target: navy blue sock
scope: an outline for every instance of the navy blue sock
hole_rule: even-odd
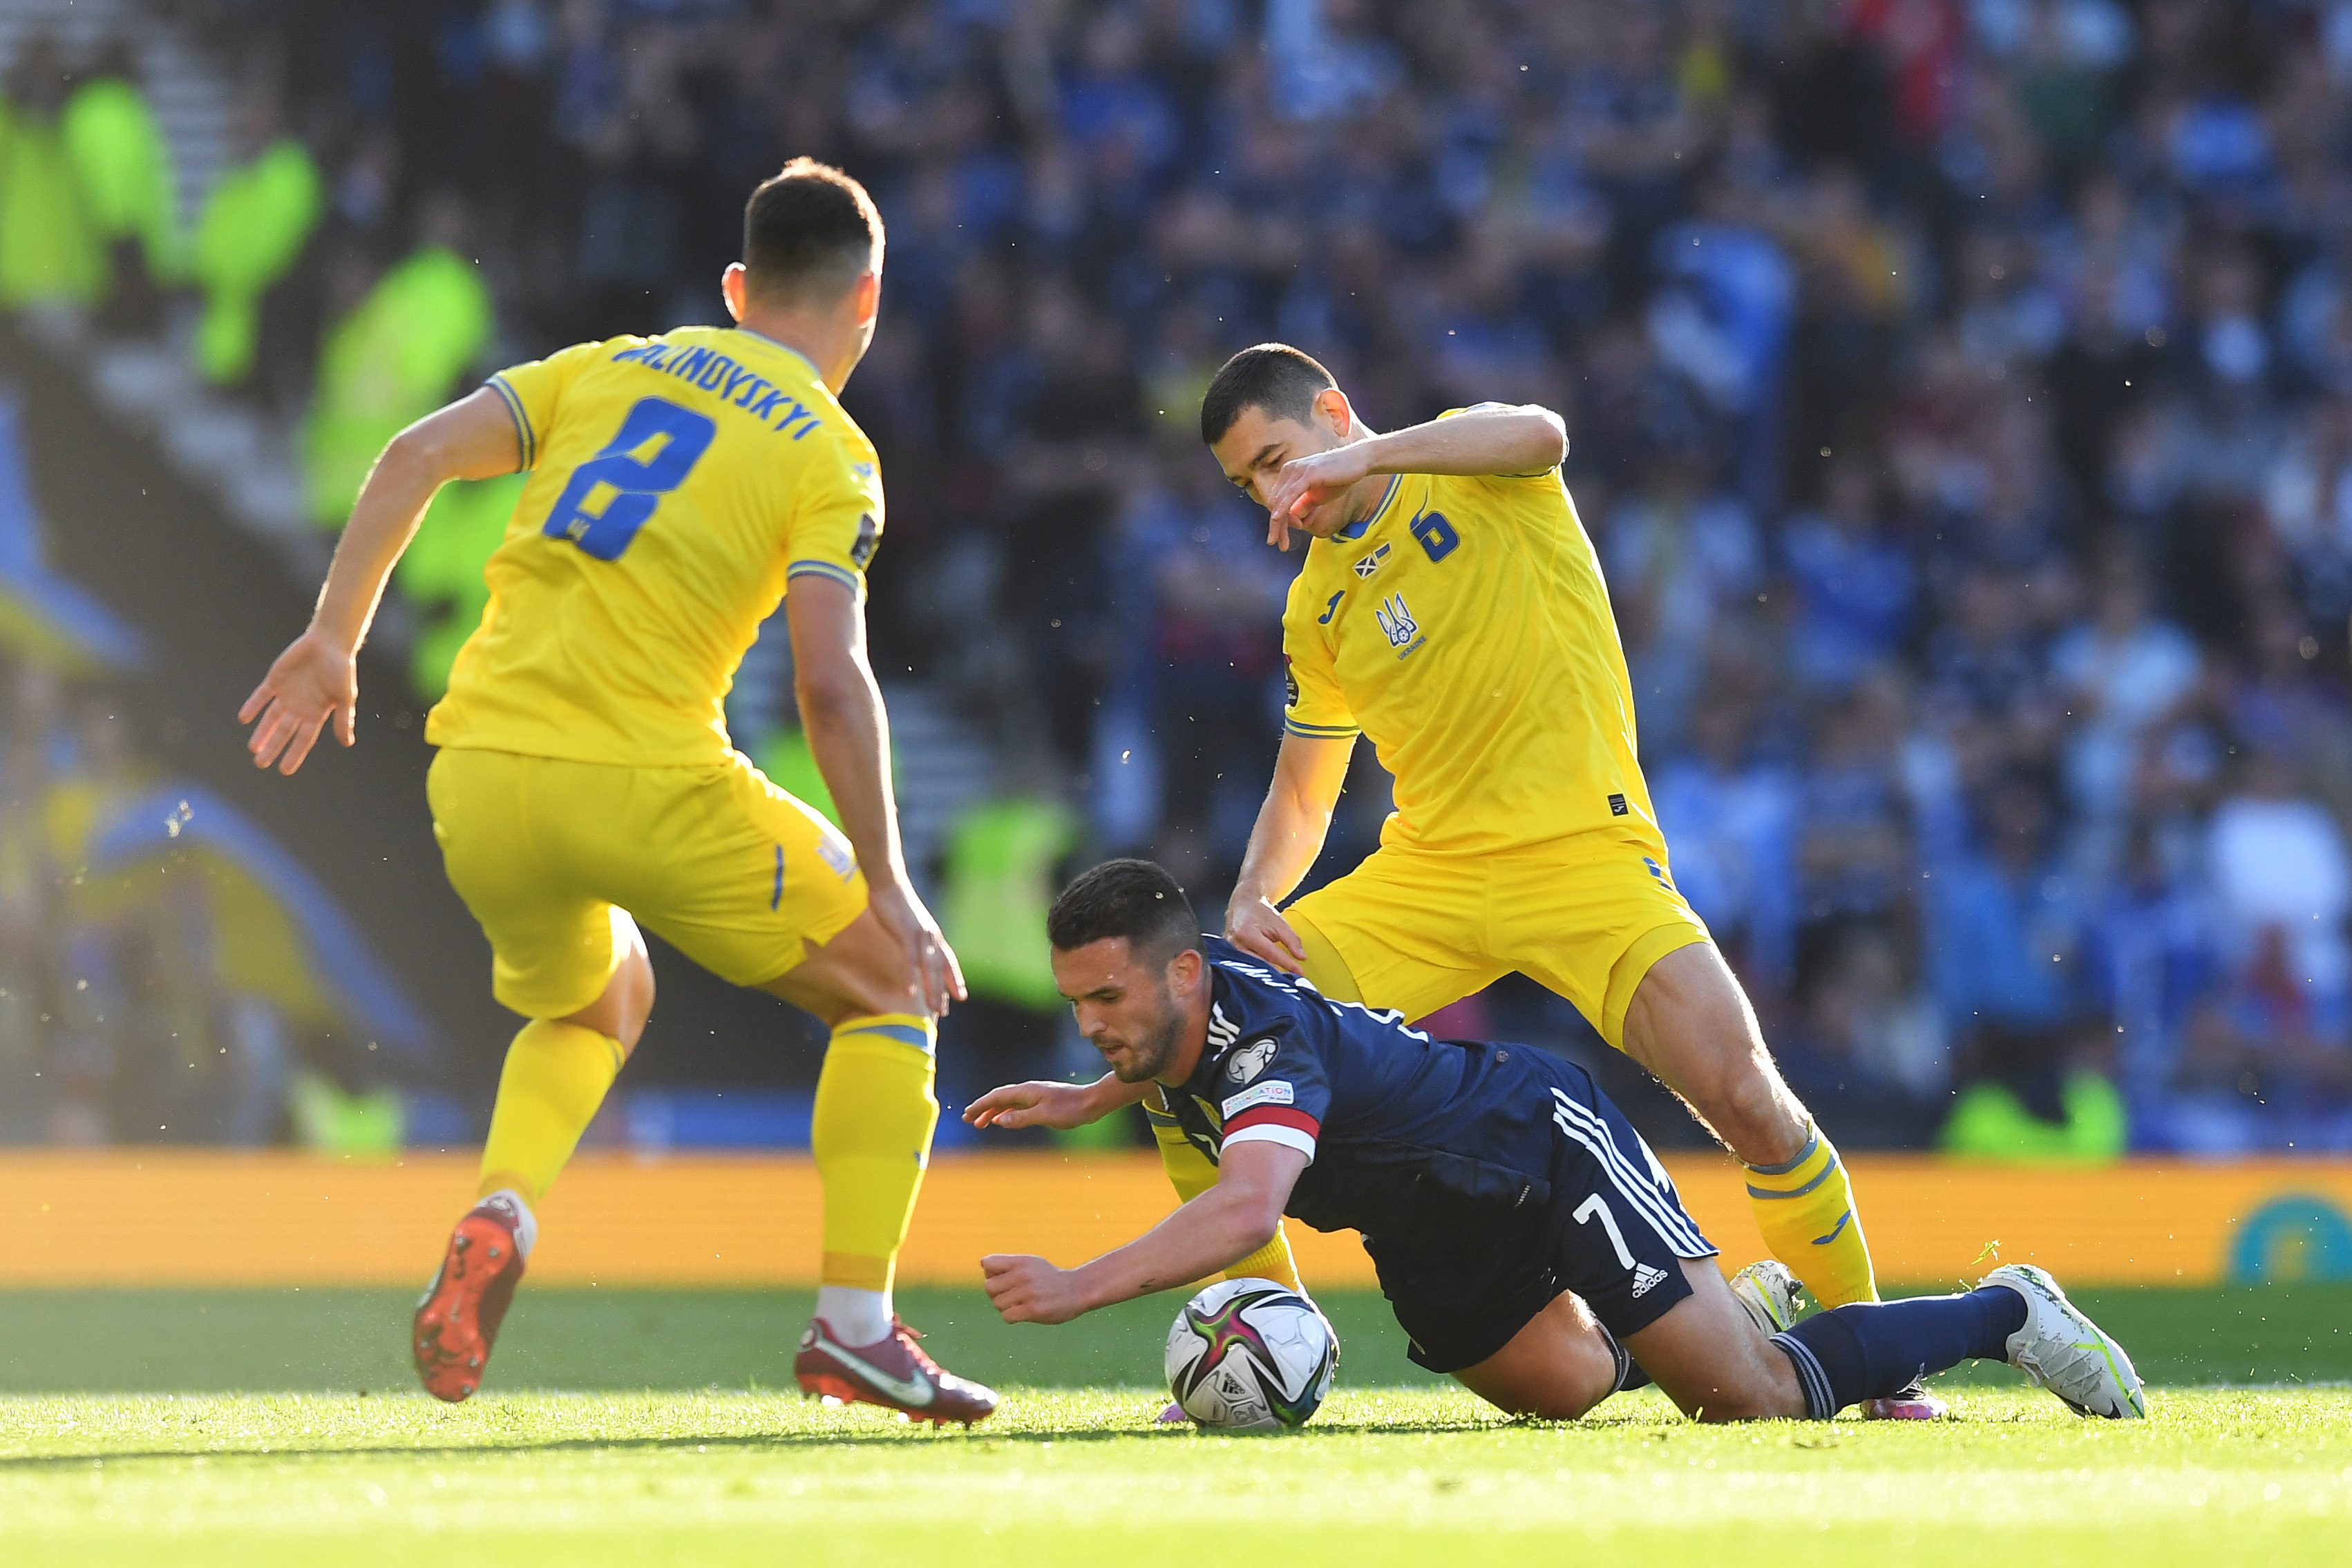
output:
[[[2025,1324],[2026,1302],[2017,1291],[1997,1285],[1961,1294],[1843,1306],[1814,1316],[1771,1338],[1794,1363],[1811,1418],[1827,1419],[1849,1405],[1893,1395],[1920,1376],[1941,1372],[1968,1358],[2004,1359],[2007,1339]]]

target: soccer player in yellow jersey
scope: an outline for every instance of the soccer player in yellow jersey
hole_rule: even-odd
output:
[[[932,1141],[935,1019],[962,989],[953,956],[907,878],[889,780],[887,722],[866,653],[862,591],[885,515],[874,449],[836,400],[875,331],[884,247],[883,224],[861,185],[804,158],[759,186],[746,206],[744,256],[721,279],[735,330],[696,328],[581,345],[510,371],[400,434],[381,456],[353,507],[312,621],[244,706],[256,765],[295,772],[325,727],[352,744],[358,649],[391,570],[441,484],[524,470],[531,476],[487,572],[491,599],[428,720],[430,804],[450,880],[490,939],[495,995],[529,1020],[508,1051],[483,1159],[478,1206],[460,1221],[415,1319],[412,1350],[425,1387],[448,1401],[474,1392],[535,1238],[540,1203],[646,1027],[655,986],[639,921],[716,973],[807,1009],[834,1031],[816,1093],[812,1145],[824,1189],[819,1303],[794,1364],[803,1389],[967,1424],[994,1409],[993,1393],[939,1369],[891,1311],[892,1274]],[[768,782],[730,743],[721,704],[741,657],[780,601],[786,606],[801,716],[844,830]]]
[[[1229,478],[1269,511],[1269,543],[1286,549],[1295,531],[1311,538],[1283,619],[1289,698],[1276,768],[1225,917],[1232,943],[1334,997],[1421,1018],[1516,969],[1570,999],[1605,1037],[1674,1089],[1742,1161],[1759,1228],[1773,1254],[1830,1306],[1876,1299],[1873,1272],[1846,1175],[1834,1150],[1777,1071],[1742,989],[1678,890],[1636,756],[1634,705],[1602,574],[1559,470],[1568,447],[1562,420],[1546,409],[1486,404],[1383,435],[1367,428],[1322,364],[1290,346],[1266,343],[1234,356],[1203,395],[1201,433]],[[1322,890],[1279,908],[1320,852],[1358,735],[1369,735],[1395,781],[1395,809],[1373,856]],[[1172,1181],[1187,1199],[1213,1184],[1214,1168],[1159,1109],[1148,1103]],[[1084,1095],[1115,1103],[1137,1093],[1110,1077],[1066,1095],[1024,1085],[1045,1113],[1013,1113],[1006,1124],[1054,1124]],[[1279,1235],[1230,1271],[1297,1282],[1286,1243]],[[1938,1410],[1916,1388],[1874,1413],[1917,1417]]]

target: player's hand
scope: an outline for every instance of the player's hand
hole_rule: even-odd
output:
[[[1324,538],[1349,520],[1330,514],[1344,504],[1347,491],[1370,473],[1368,444],[1361,442],[1290,460],[1278,470],[1266,502],[1269,511],[1268,544],[1287,551],[1291,528],[1296,528]]]
[[[869,906],[878,922],[898,943],[908,961],[908,990],[935,1018],[944,1015],[950,1000],[962,1000],[968,996],[958,961],[933,916],[912,889],[902,881],[869,884]]]
[[[1059,1269],[1039,1256],[998,1254],[982,1259],[984,1288],[1003,1319],[1009,1323],[1034,1322],[1051,1324],[1067,1322],[1087,1310],[1076,1271]]]
[[[1237,899],[1228,909],[1225,928],[1225,938],[1238,947],[1289,974],[1302,975],[1306,956],[1303,945],[1296,931],[1271,902],[1261,897],[1246,900]]]
[[[277,657],[266,677],[239,709],[238,723],[256,725],[247,745],[257,767],[267,768],[276,764],[282,775],[292,775],[300,766],[331,720],[339,742],[347,747],[354,743],[357,687],[355,651],[338,645],[314,628],[307,631]]]
[[[1104,1113],[1105,1107],[1097,1104],[1098,1085],[1033,1081],[994,1088],[968,1104],[962,1113],[964,1121],[976,1127],[1070,1129],[1089,1124]]]

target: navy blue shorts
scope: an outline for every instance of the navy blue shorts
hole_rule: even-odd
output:
[[[1693,1291],[1680,1265],[1717,1253],[1685,1210],[1670,1177],[1643,1140],[1581,1068],[1553,1058],[1553,1154],[1547,1201],[1461,1231],[1442,1244],[1419,1244],[1408,1251],[1365,1239],[1395,1315],[1411,1340],[1410,1359],[1431,1372],[1451,1373],[1492,1357],[1562,1292],[1574,1291],[1619,1341],[1649,1326]]]

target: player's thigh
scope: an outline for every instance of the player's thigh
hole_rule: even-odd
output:
[[[1751,1007],[1737,978],[1711,942],[1667,952],[1648,967],[1626,1013],[1622,1049],[1684,1098],[1746,1159],[1768,1165],[1792,1156],[1802,1143],[1806,1122],[1803,1110],[1773,1065]]]
[[[581,845],[582,853],[597,856],[614,896],[649,928],[709,971],[737,985],[761,986],[795,968],[856,921],[867,905],[866,883],[846,839],[818,814],[770,782],[739,754],[723,765],[704,768],[631,768],[628,795]]]
[[[1370,1008],[1393,1009],[1415,1020],[1484,988],[1511,968],[1486,953],[1486,872],[1475,858],[1449,859],[1384,846],[1354,870],[1287,906],[1284,913],[1302,932],[1312,965],[1320,944],[1342,965],[1359,999]]]
[[[1706,1421],[1803,1416],[1809,1412],[1790,1358],[1772,1344],[1736,1299],[1712,1260],[1687,1260],[1681,1265],[1687,1292],[1647,1328],[1622,1337],[1627,1352],[1685,1413]]]
[[[1621,1374],[1616,1351],[1591,1310],[1573,1292],[1562,1291],[1491,1357],[1453,1374],[1465,1387],[1508,1414],[1570,1420],[1583,1416],[1616,1390]]]
[[[848,1017],[889,1013],[929,1014],[928,1004],[916,989],[905,948],[881,924],[868,906],[832,938],[812,951],[795,967],[760,984],[761,988],[809,1012],[831,1026]]]
[[[1649,970],[1663,956],[1709,939],[1705,925],[1675,887],[1660,845],[1632,836],[1587,834],[1494,858],[1493,942],[1498,957],[1573,1002],[1611,1045],[1623,1049],[1626,1013]]]
[[[544,831],[548,808],[592,814],[604,803],[595,797],[550,795],[547,760],[485,750],[444,749],[427,773],[428,799],[447,877],[483,930],[493,950],[493,992],[502,1004],[530,1018],[566,1018],[595,1004],[641,943],[630,916],[580,874],[585,869],[551,851]]]

